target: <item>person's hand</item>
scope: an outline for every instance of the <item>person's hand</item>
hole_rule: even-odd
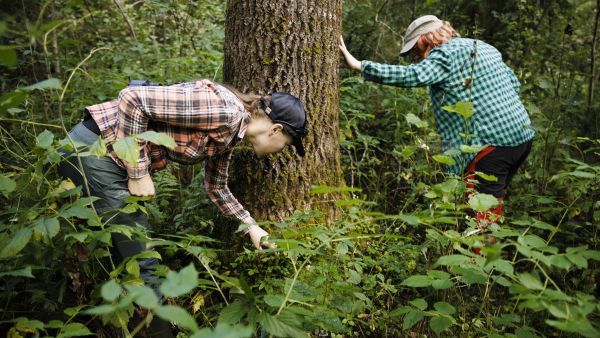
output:
[[[150,175],[147,175],[140,178],[129,178],[128,183],[128,188],[131,195],[138,196],[153,196],[155,193],[155,188],[152,179]]]
[[[349,52],[346,47],[342,36],[340,36],[340,38],[339,47],[344,56],[344,57],[347,67],[351,69],[360,71],[361,69],[361,62],[359,61],[354,57]]]
[[[278,246],[274,243],[270,243],[267,241],[269,234],[259,226],[254,224],[250,226],[243,232],[249,236],[254,246],[257,250],[262,251],[262,248],[274,249]]]

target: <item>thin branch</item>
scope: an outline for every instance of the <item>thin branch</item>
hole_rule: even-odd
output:
[[[137,37],[132,23],[125,11],[122,5],[119,0],[113,0],[114,3],[117,7],[119,11],[125,20],[131,32],[133,37],[137,40]]]

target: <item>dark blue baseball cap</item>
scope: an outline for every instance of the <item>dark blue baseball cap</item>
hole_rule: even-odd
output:
[[[261,107],[274,123],[280,123],[293,140],[292,144],[300,156],[305,156],[305,151],[302,142],[302,138],[307,134],[307,119],[306,112],[299,98],[284,92],[275,92],[270,95],[270,101],[267,107]]]

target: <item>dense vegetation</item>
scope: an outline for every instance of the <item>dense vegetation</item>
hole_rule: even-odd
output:
[[[349,49],[360,58],[392,63],[408,62],[398,57],[402,33],[413,17],[430,12],[451,21],[463,36],[478,37],[498,47],[523,84],[521,93],[536,130],[533,151],[511,185],[504,220],[490,230],[499,241],[484,245],[481,235],[465,236],[475,226],[466,209],[486,210],[496,202],[484,194],[465,199],[463,179],[443,174],[441,164],[449,160],[440,154],[427,89],[397,89],[365,82],[351,72],[342,72],[340,141],[347,187],[314,186],[313,193],[327,198],[345,190],[347,198],[335,201],[343,213],[336,223],[324,223],[318,210],[298,210],[294,216],[279,222],[265,222],[280,248],[263,254],[252,251],[237,229],[237,223],[219,216],[203,190],[201,168],[174,165],[156,175],[157,193],[153,199],[132,198],[123,212],[145,209],[157,230],[150,238],[141,228],[104,224],[80,190],[57,175],[58,148],[71,146],[65,132],[79,120],[83,106],[111,99],[133,78],[170,83],[205,78],[220,80],[225,6],[221,1],[128,1],[120,8],[117,1],[61,0],[57,1],[2,1],[0,28],[0,159],[0,331],[12,337],[99,335],[103,337],[130,336],[144,332],[144,322],[156,315],[174,322],[181,337],[318,336],[492,336],[497,337],[600,336],[599,266],[600,256],[600,162],[599,105],[593,96],[600,72],[594,69],[598,3],[586,0],[437,1],[347,1],[344,5],[344,33]],[[114,231],[146,240],[160,252],[163,301],[140,282],[138,264],[133,258],[117,265],[110,257],[110,234]],[[103,154],[103,145],[96,142],[87,155]],[[471,247],[482,247],[482,255],[472,254]]]

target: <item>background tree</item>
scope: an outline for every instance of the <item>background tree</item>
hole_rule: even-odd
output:
[[[338,186],[342,184],[342,175],[338,136],[338,109],[339,103],[338,56],[337,42],[340,35],[342,0],[314,1],[247,1],[231,0],[227,3],[223,79],[242,91],[268,94],[274,91],[286,91],[300,98],[308,112],[309,132],[305,139],[306,156],[302,158],[292,152],[261,159],[257,158],[248,151],[235,152],[234,159],[236,169],[231,178],[231,188],[257,219],[276,219],[292,214],[296,209],[317,208],[334,216],[333,204],[320,203],[317,196],[309,194],[311,185]]]

